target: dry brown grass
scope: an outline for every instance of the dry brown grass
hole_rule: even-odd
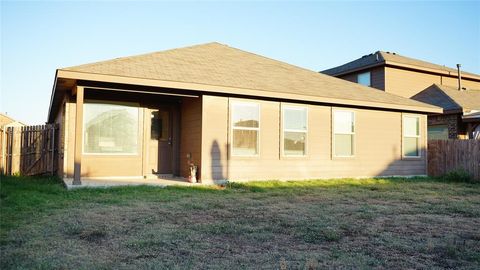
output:
[[[93,190],[63,191],[54,183],[47,181],[29,189],[29,180],[2,181],[1,269],[41,268],[50,269],[100,269],[105,268],[128,269],[235,269],[239,268],[258,269],[312,269],[335,268],[341,269],[400,268],[455,268],[480,269],[480,185],[436,182],[428,179],[394,179],[344,180],[297,182],[288,183],[272,182],[230,186],[224,190],[213,189],[173,188],[162,189],[145,187]],[[32,202],[25,199],[36,194],[38,199]]]

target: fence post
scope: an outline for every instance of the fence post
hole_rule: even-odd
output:
[[[55,125],[51,125],[51,135],[52,133],[51,140],[52,147],[51,150],[51,172],[52,176],[54,175],[54,171],[55,171],[54,167],[54,163],[55,159],[54,160],[55,154]]]

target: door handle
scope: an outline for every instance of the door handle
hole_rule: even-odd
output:
[[[168,140],[168,144],[171,145],[172,145],[172,137],[169,137]]]

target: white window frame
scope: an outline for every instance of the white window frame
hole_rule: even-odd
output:
[[[365,71],[367,72],[364,72],[357,74],[357,83],[358,83],[365,86],[371,87],[372,84],[371,79],[371,72],[369,71]],[[368,74],[369,82],[369,84],[368,85],[362,84],[359,82],[359,77],[362,75],[366,75],[364,74]]]
[[[260,139],[261,117],[261,108],[260,103],[256,102],[248,101],[232,101],[230,104],[230,143],[230,156],[235,157],[246,157],[244,158],[253,157],[258,157],[260,154]],[[253,130],[257,131],[257,143],[256,147],[257,149],[256,154],[250,155],[244,155],[234,154],[234,130]],[[258,128],[246,127],[235,127],[233,121],[234,107],[239,105],[244,106],[258,107]]]
[[[85,104],[101,104],[118,105],[122,105],[130,107],[134,107],[137,111],[138,122],[137,129],[137,148],[135,153],[107,153],[89,152],[85,152],[85,130],[86,130],[85,126],[86,122],[84,116],[82,120],[83,121],[82,126],[82,155],[89,156],[138,156],[142,153],[138,150],[141,146],[143,138],[141,134],[140,126],[142,126],[142,111],[141,111],[138,103],[131,102],[113,101],[107,100],[85,99],[83,105],[82,110],[85,115]]]
[[[307,106],[293,105],[284,105],[282,104],[281,108],[282,122],[281,143],[281,149],[282,157],[306,157],[308,154],[308,138],[309,138],[308,134],[309,126],[308,108]],[[293,132],[304,133],[305,135],[305,145],[304,154],[299,155],[285,154],[285,150],[284,139],[285,132]],[[285,126],[285,109],[298,110],[305,110],[306,116],[306,128],[305,130],[293,129],[286,129]]]
[[[335,158],[351,158],[355,157],[356,153],[356,116],[355,111],[351,110],[338,109],[334,109],[332,115],[332,156]],[[354,132],[344,133],[336,133],[335,128],[335,113],[338,112],[347,112],[352,113],[353,131]],[[335,147],[336,143],[335,138],[337,134],[350,135],[354,136],[353,137],[352,142],[352,155],[336,155],[336,151]]]
[[[403,115],[402,118],[402,158],[407,159],[418,159],[422,157],[420,144],[421,140],[421,119],[419,115]],[[416,118],[418,122],[418,135],[412,136],[408,136],[404,133],[406,132],[405,125],[405,118]],[[406,156],[405,153],[405,139],[406,137],[411,138],[417,138],[417,151],[418,155],[416,156]]]

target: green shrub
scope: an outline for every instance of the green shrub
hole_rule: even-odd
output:
[[[463,169],[456,169],[454,170],[449,172],[444,175],[443,175],[442,179],[445,181],[450,182],[464,182],[468,183],[473,182],[473,179],[469,173]]]

